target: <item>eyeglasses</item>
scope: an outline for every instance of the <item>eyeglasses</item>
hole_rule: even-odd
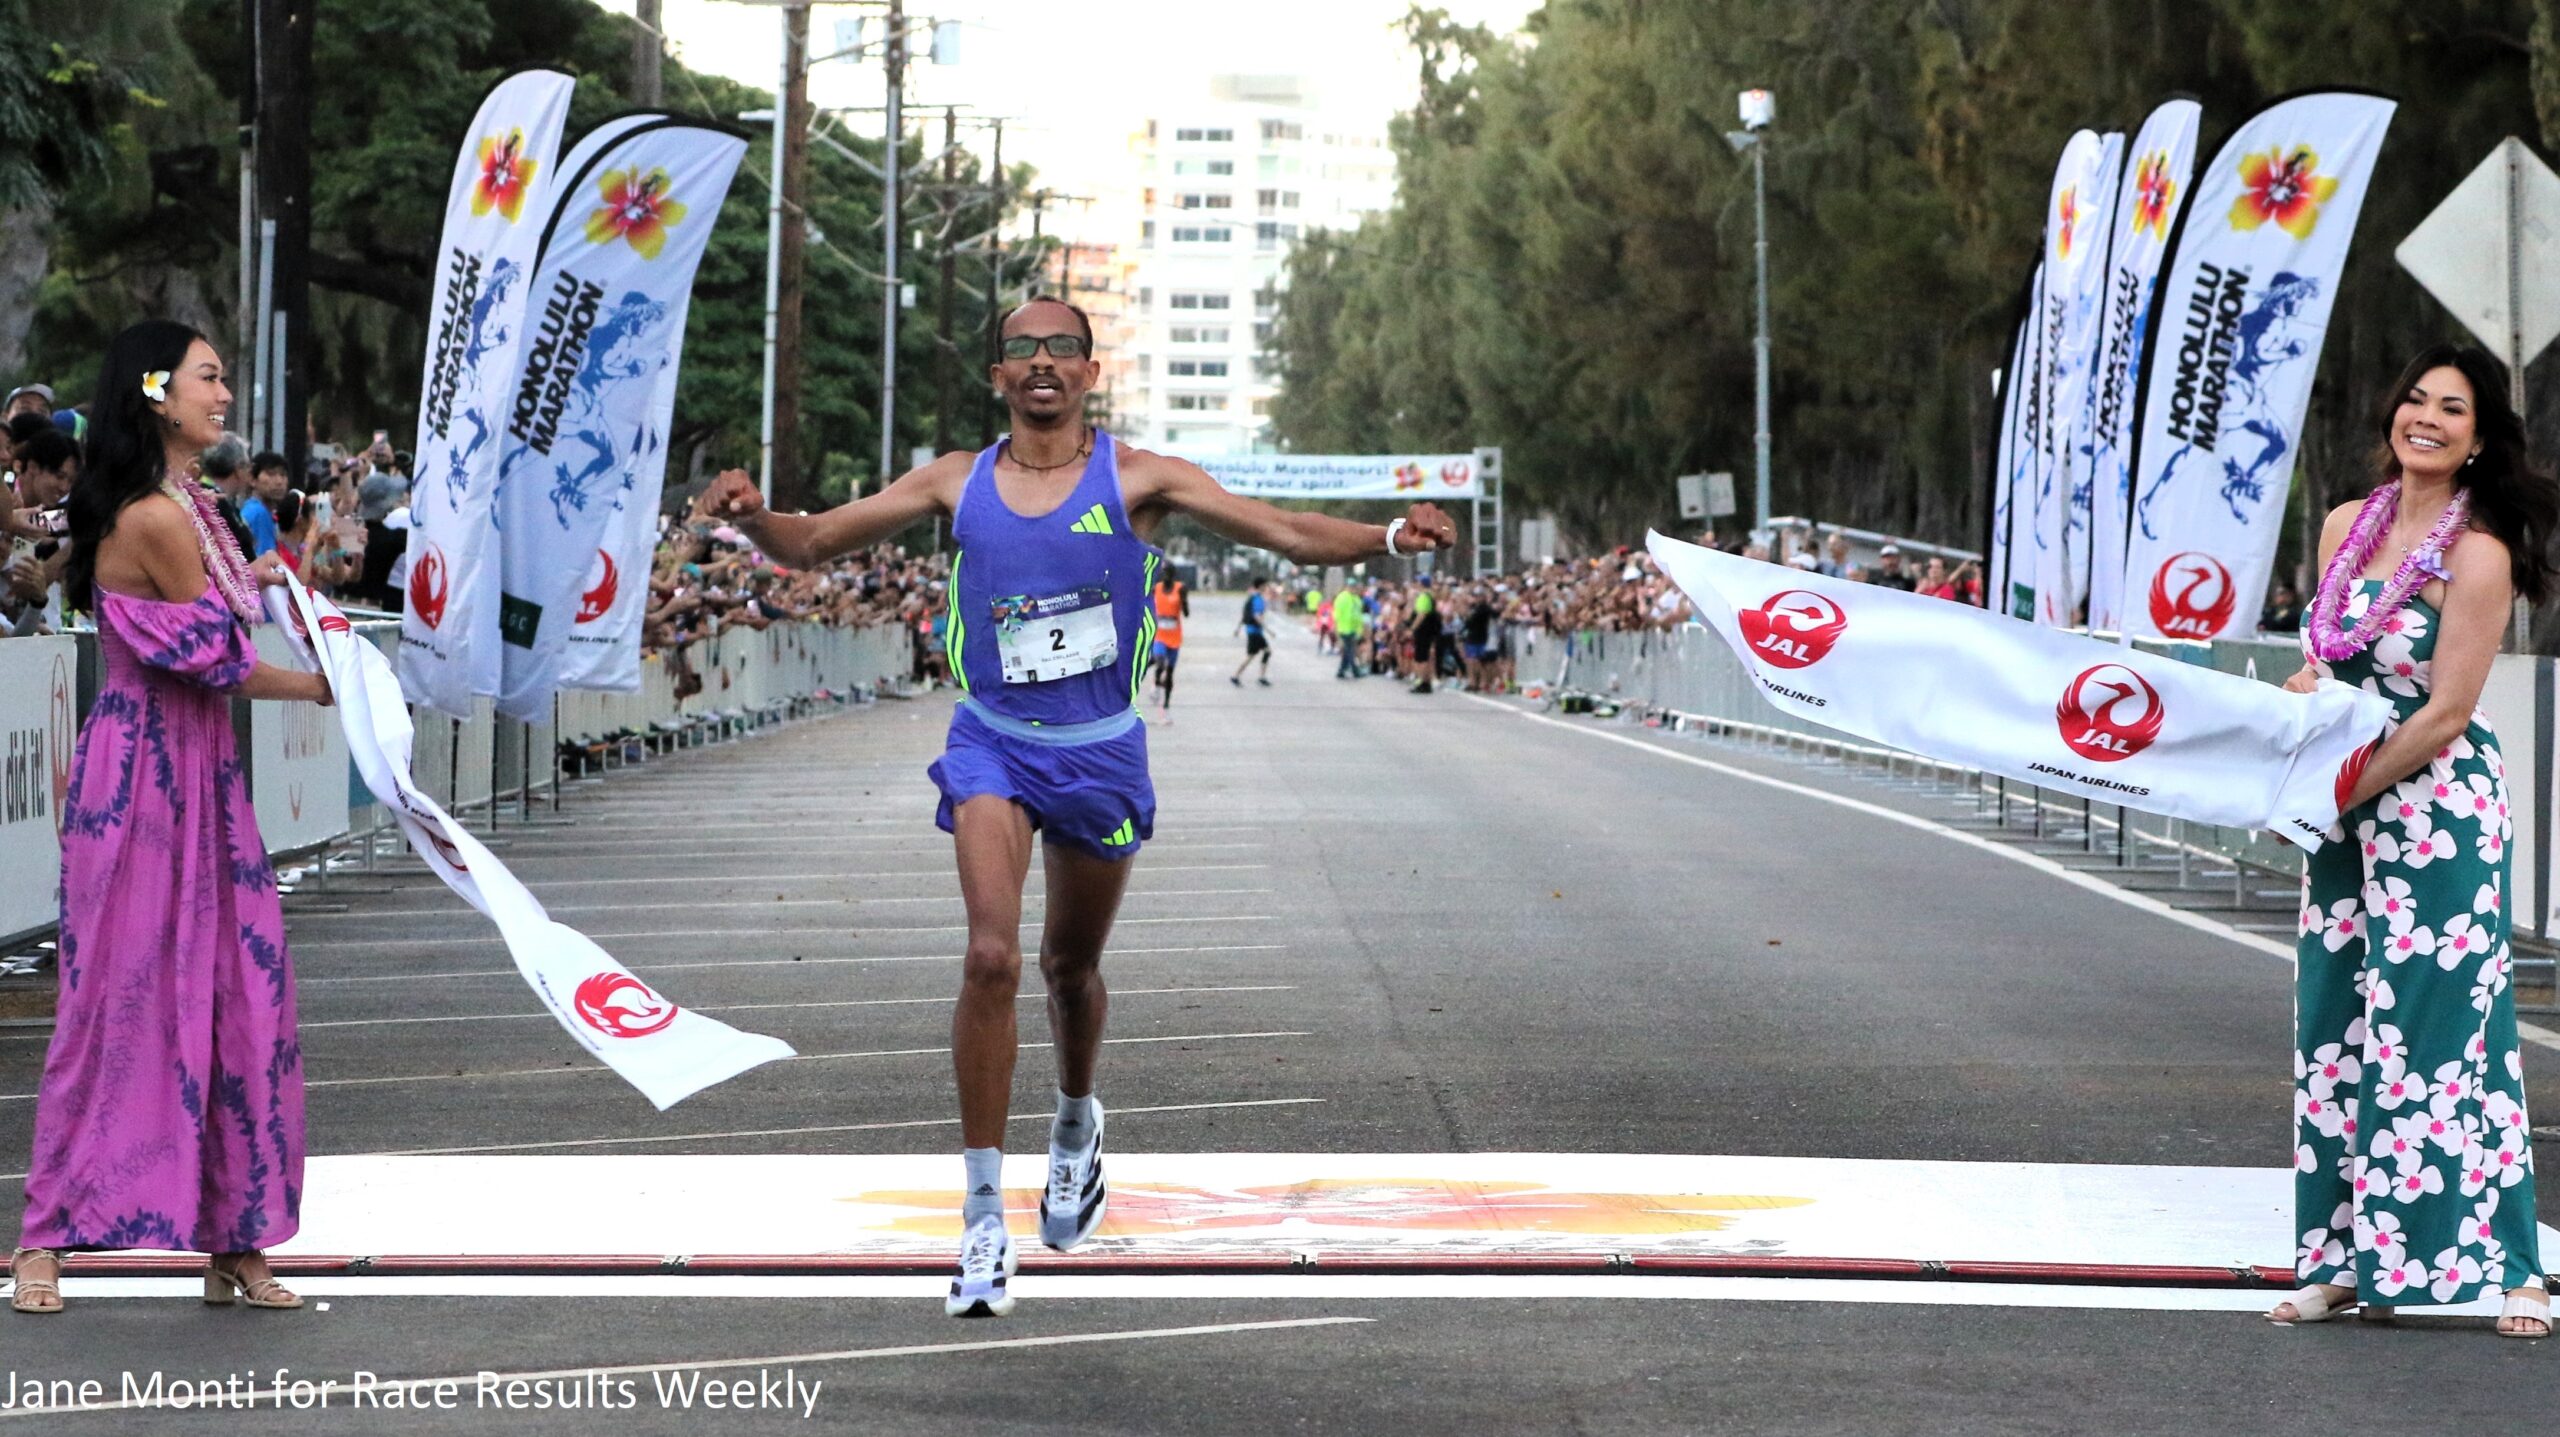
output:
[[[1002,342],[1001,352],[1007,360],[1031,359],[1044,348],[1051,356],[1059,358],[1087,358],[1090,350],[1089,342],[1079,335],[1061,333],[1043,336],[1017,335],[1008,337]]]

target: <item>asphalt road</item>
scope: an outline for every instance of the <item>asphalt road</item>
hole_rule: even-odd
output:
[[[2287,1161],[2289,971],[2283,963],[1953,841],[1520,717],[1521,707],[1336,680],[1304,633],[1284,634],[1270,688],[1226,682],[1239,642],[1197,618],[1170,723],[1150,728],[1161,810],[1107,962],[1116,1041],[1101,1068],[1117,1148],[1158,1152],[1679,1153],[2281,1168]],[[612,1425],[635,1433],[792,1424],[832,1431],[1185,1432],[2238,1432],[2544,1421],[2560,1388],[2560,1351],[2437,1322],[2275,1330],[2213,1293],[2158,1311],[2023,1291],[1916,1300],[1904,1283],[1578,1287],[1525,1280],[1470,1296],[1401,1296],[1395,1288],[1126,1287],[1045,1298],[1026,1277],[1022,1310],[1002,1324],[944,1321],[930,1279],[691,1296],[679,1281],[527,1296],[521,1284],[435,1297],[353,1279],[327,1286],[331,1311],[276,1316],[98,1294],[57,1320],[10,1319],[4,1369],[28,1378],[148,1372],[433,1376],[731,1360],[824,1383],[811,1416],[668,1410],[648,1388]],[[948,1153],[957,1143],[945,1056],[962,912],[925,777],[949,710],[940,697],[894,703],[653,765],[571,793],[568,826],[502,830],[502,856],[553,908],[674,997],[801,1050],[662,1114],[574,1052],[531,1002],[487,925],[405,860],[293,902],[313,1153]],[[465,1386],[460,1411],[269,1413],[254,1420],[284,1431],[594,1432],[600,1414],[478,1409]],[[1950,802],[1743,751],[1659,738],[1663,747],[1921,812]],[[0,1169],[23,1167],[41,1043],[0,1036]],[[135,1432],[205,1430],[202,1412],[62,1418]],[[2560,1052],[2526,1051],[2536,1111],[2560,1112]],[[1051,1074],[1036,1048],[1019,1071],[1017,1109],[1045,1113]],[[1025,1039],[1045,1036],[1027,990]]]

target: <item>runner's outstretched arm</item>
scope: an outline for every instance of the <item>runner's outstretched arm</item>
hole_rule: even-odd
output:
[[[901,476],[878,492],[816,515],[785,515],[766,510],[755,482],[742,470],[723,471],[697,498],[694,511],[702,518],[733,523],[763,552],[788,568],[808,568],[879,542],[936,513],[950,514],[958,487],[966,481],[975,456],[955,451]]]
[[[1195,463],[1131,449],[1122,466],[1124,490],[1132,510],[1156,506],[1185,514],[1232,540],[1270,550],[1300,564],[1349,564],[1385,552],[1385,526],[1354,522],[1319,513],[1287,511],[1264,501],[1230,493]],[[1454,522],[1433,503],[1412,504],[1397,537],[1397,552],[1410,554],[1453,547],[1455,540]]]

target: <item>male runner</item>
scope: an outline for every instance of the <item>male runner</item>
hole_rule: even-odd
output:
[[[1194,464],[1131,448],[1084,423],[1084,398],[1098,376],[1087,318],[1062,300],[1034,299],[1006,316],[990,381],[1011,412],[1008,439],[978,454],[948,453],[870,495],[817,516],[771,514],[744,471],[723,472],[697,502],[703,516],[736,524],[772,559],[798,569],[874,544],[936,514],[952,519],[950,665],[962,689],[943,755],[929,770],[942,794],[936,823],[953,834],[969,935],[952,1035],[964,1141],[964,1238],[945,1313],[961,1317],[1002,1316],[1014,1307],[1006,1281],[1015,1268],[999,1174],[1016,1057],[1022,894],[1035,833],[1041,838],[1047,897],[1039,953],[1059,1074],[1040,1233],[1049,1247],[1071,1249],[1098,1227],[1107,1195],[1100,1162],[1104,1114],[1094,1095],[1094,1071],[1108,1004],[1098,964],[1139,846],[1151,836],[1154,805],[1144,726],[1134,709],[1152,618],[1149,590],[1164,557],[1147,542],[1167,516],[1179,512],[1230,538],[1312,566],[1451,547],[1455,525],[1427,502],[1382,528],[1231,495]]]
[[[1156,627],[1149,660],[1155,669],[1165,723],[1171,723],[1169,711],[1176,669],[1183,638],[1182,621],[1190,611],[1188,590],[1168,567],[1158,574],[1151,601]]]
[[[1241,687],[1243,674],[1259,659],[1263,667],[1257,681],[1260,686],[1270,687],[1268,670],[1271,648],[1265,626],[1268,604],[1263,575],[1253,575],[1241,612],[1239,628],[1246,640],[1245,658],[1231,677],[1231,684]]]

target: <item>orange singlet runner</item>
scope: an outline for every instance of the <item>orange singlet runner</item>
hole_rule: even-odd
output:
[[[1175,670],[1182,643],[1182,622],[1189,608],[1187,586],[1168,576],[1159,581],[1150,596],[1156,625],[1149,657],[1156,670],[1156,681],[1167,723]]]

